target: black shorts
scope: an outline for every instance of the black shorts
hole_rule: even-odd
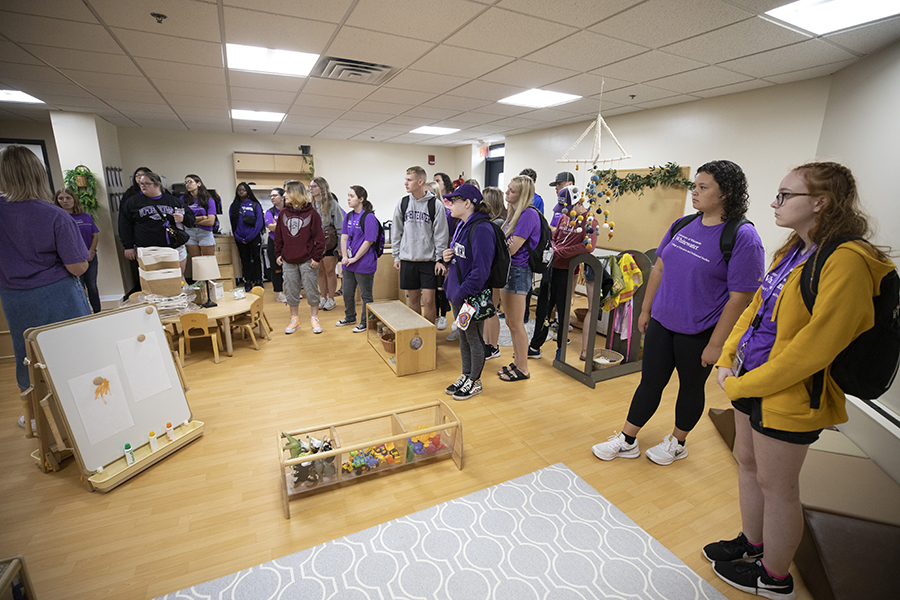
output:
[[[400,261],[400,288],[404,290],[433,289],[437,289],[437,277],[435,274],[435,261],[429,261],[417,262],[409,261]]]
[[[822,429],[805,432],[792,432],[763,427],[762,423],[761,398],[741,398],[732,402],[733,407],[738,411],[749,416],[751,427],[758,432],[768,437],[793,444],[802,445],[809,445],[813,443],[818,439]]]

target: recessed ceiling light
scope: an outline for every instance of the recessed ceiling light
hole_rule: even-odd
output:
[[[229,69],[243,71],[300,77],[307,77],[320,55],[301,52],[233,44],[226,44],[226,51]]]
[[[457,128],[449,128],[429,126],[424,126],[410,131],[410,133],[419,134],[440,135],[444,135],[454,133],[461,130]]]
[[[248,110],[232,109],[231,112],[232,119],[256,121],[279,122],[284,118],[285,113],[281,113],[260,111],[252,111]]]
[[[44,102],[28,94],[17,90],[0,90],[0,102],[31,103],[38,103],[43,104]]]
[[[769,11],[764,14],[818,35],[823,35],[895,15],[900,14],[900,0],[869,0],[861,2],[857,0],[799,0],[792,3]]]
[[[533,108],[543,108],[567,103],[581,98],[581,96],[537,89],[532,89],[497,101],[500,103]]]

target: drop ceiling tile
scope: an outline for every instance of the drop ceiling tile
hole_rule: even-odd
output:
[[[168,93],[164,97],[174,106],[201,108],[209,110],[215,109],[228,110],[228,103],[227,99],[224,95],[220,98],[215,98],[196,96],[190,96],[182,94]]]
[[[514,116],[529,112],[534,109],[527,107],[523,107],[505,104],[496,103],[492,103],[478,109],[473,110],[468,114],[475,113],[494,115],[498,118],[503,117]]]
[[[71,107],[92,108],[100,110],[110,110],[109,105],[94,97],[82,97],[47,94],[39,98],[48,104],[67,110],[62,108],[64,106]]]
[[[824,38],[852,51],[864,54],[870,53],[899,39],[900,39],[900,16],[898,16],[866,26],[860,27],[826,36]]]
[[[596,115],[601,107],[601,101],[598,93],[597,95],[586,97],[576,101],[556,106],[548,110],[554,110],[573,114],[588,115]],[[611,102],[607,93],[603,94],[602,105],[604,109],[613,107],[619,104]]]
[[[372,124],[380,124],[393,116],[379,113],[372,113],[353,109],[343,114],[341,121],[347,120],[365,122]]]
[[[374,132],[370,130],[350,138],[349,139],[353,141],[374,142],[381,142],[395,136],[397,134]]]
[[[331,131],[323,129],[311,137],[318,139],[327,139],[348,140],[352,137],[359,134],[358,132],[339,132]]]
[[[122,116],[104,115],[103,119],[116,126],[121,127],[134,127],[136,124],[130,119],[126,117]]]
[[[408,133],[410,126],[392,123],[383,123],[370,128],[367,132],[371,132],[394,135]]]
[[[324,108],[341,109],[345,110],[356,104],[356,100],[351,98],[344,98],[333,96],[320,96],[303,92],[299,97],[294,104],[295,107],[300,106],[319,107]]]
[[[289,16],[274,18],[269,14],[254,10],[225,7],[225,42],[230,43],[257,46],[318,54],[322,53],[335,30],[335,25]]]
[[[59,48],[31,44],[27,44],[23,47],[40,59],[59,69],[71,69],[121,75],[139,76],[140,72],[131,59],[122,52],[111,54]]]
[[[257,122],[251,121],[233,120],[232,127],[236,133],[245,133],[272,134],[278,129],[279,123],[267,122]]]
[[[452,122],[465,124],[469,127],[487,123],[498,120],[503,117],[501,115],[471,112],[467,112],[455,115],[452,119]]]
[[[333,119],[298,116],[289,114],[286,117],[283,122],[283,126],[296,126],[313,127],[317,130],[321,129],[329,125],[333,122]]]
[[[116,53],[121,50],[112,38],[101,25],[28,15],[0,11],[0,32],[13,42],[30,43],[39,40],[45,45],[58,47],[100,52]]]
[[[411,107],[425,102],[435,97],[436,93],[422,91],[404,90],[383,87],[374,91],[367,99],[375,101],[402,104],[407,104]]]
[[[198,121],[185,119],[184,122],[185,126],[190,130],[197,131],[224,131],[228,132],[232,131],[231,121],[227,120],[219,121],[221,120]]]
[[[143,91],[128,90],[115,88],[91,87],[89,90],[102,100],[112,103],[114,101],[135,102],[157,104],[165,106],[165,102],[155,90]]]
[[[33,15],[90,23],[97,23],[96,19],[84,3],[80,2],[59,2],[24,0],[3,0],[3,9],[8,11]]]
[[[502,127],[508,129],[527,127],[537,127],[546,125],[545,121],[542,121],[525,117],[509,117],[491,123],[487,128],[496,127]]]
[[[407,134],[397,136],[389,139],[391,143],[407,144],[414,143],[422,141],[422,136],[417,134],[411,134],[407,133]]]
[[[161,104],[142,102],[135,102],[127,101],[113,100],[108,102],[112,107],[130,117],[133,115],[144,117],[148,115],[170,115],[174,117],[174,114],[167,104]]]
[[[765,52],[755,55],[721,63],[719,66],[755,77],[763,77],[772,80],[770,76],[816,67],[855,58],[853,54],[817,39],[813,39],[789,46]]]
[[[20,46],[12,42],[4,40],[0,40],[0,57],[6,62],[32,65],[45,66],[43,62],[28,52],[28,45],[24,45]]]
[[[591,74],[611,77],[626,80],[634,80],[642,82],[705,66],[703,63],[675,56],[658,51],[652,51],[592,71]]]
[[[178,120],[141,119],[132,119],[139,126],[143,128],[153,129],[176,130],[185,130],[186,128],[182,122]]]
[[[445,94],[432,99],[420,106],[431,107],[455,110],[457,112],[472,110],[487,105],[490,101]]]
[[[390,124],[407,125],[410,129],[414,129],[426,125],[430,124],[433,120],[425,118],[412,117],[401,115],[392,118],[386,122]]]
[[[577,75],[577,71],[546,65],[525,60],[518,60],[481,77],[480,80],[529,88],[545,88],[551,90],[556,90],[551,84],[556,81]]]
[[[493,102],[527,90],[529,88],[518,86],[513,86],[480,80],[474,80],[469,83],[462,85],[454,90],[454,95],[478,99]]]
[[[261,97],[257,100],[232,100],[231,108],[235,109],[257,111],[287,113],[291,106],[287,103],[271,102],[266,100],[265,97]]]
[[[697,97],[689,95],[679,95],[659,100],[640,103],[636,105],[642,108],[657,108],[676,104],[680,104],[698,100]]]
[[[584,25],[600,21],[643,1],[644,0],[604,0],[600,2],[593,0],[555,0],[551,3],[544,0],[502,0],[497,3],[498,7],[541,18],[545,20],[565,24],[570,24],[576,21]]]
[[[111,27],[152,32],[157,34],[215,42],[221,42],[219,33],[218,14],[215,2],[186,2],[182,0],[153,0],[151,4],[145,0],[90,0],[90,4],[97,12],[105,24]],[[161,13],[168,17],[161,23],[157,23],[151,12]]]
[[[163,35],[141,31],[136,31],[113,28],[114,32],[131,55],[137,58],[145,58],[215,67],[223,67],[223,44]]]
[[[353,107],[356,110],[389,115],[397,115],[404,112],[413,106],[411,103],[405,104],[386,102],[380,102],[366,99],[361,101]]]
[[[281,104],[291,105],[297,96],[297,92],[266,90],[262,90],[251,88],[243,88],[231,86],[231,94],[232,104],[246,100],[253,101],[263,101]],[[226,97],[222,89],[222,97]]]
[[[470,78],[475,78],[512,61],[511,57],[442,44],[432,50],[426,55],[412,64],[411,68],[422,71],[451,74],[455,76]]]
[[[35,121],[44,122],[49,121],[49,113],[46,109],[42,110],[37,110],[23,105],[9,104],[0,109],[0,117],[7,119],[19,121],[27,121],[31,122]]]
[[[766,77],[766,80],[781,84],[829,75],[838,71],[854,63],[857,59],[851,59],[811,68]]]
[[[397,68],[405,68],[422,56],[435,45],[433,42],[376,32],[349,26],[342,26],[328,48],[327,54],[331,56],[386,65]],[[411,31],[409,36],[418,36],[422,31]]]
[[[345,23],[351,26],[374,30],[401,36],[416,37],[425,30],[430,30],[439,23],[441,31],[448,32],[455,30],[477,15],[485,7],[462,0],[442,0],[438,2],[422,2],[418,0],[359,0]],[[437,30],[431,32],[443,37]]]
[[[57,84],[67,84],[72,82],[66,77],[50,67],[28,65],[17,63],[0,62],[0,79],[20,80],[41,82]]]
[[[277,129],[277,134],[282,135],[286,135],[306,137],[312,137],[323,128],[313,125],[289,125],[283,124]]]
[[[329,0],[325,2],[318,0],[222,0],[225,6],[241,7],[277,15],[287,15],[335,23],[341,22],[349,8],[353,4],[353,0]]]
[[[536,110],[523,114],[522,117],[545,124],[562,120],[574,118],[578,120],[583,120],[587,118],[584,114],[568,112],[561,110],[557,110],[553,108],[546,108]],[[591,114],[595,116],[598,111],[599,103],[595,101],[592,101],[594,108]],[[560,108],[566,108],[565,104]]]
[[[300,106],[296,105],[291,108],[289,115],[296,115],[302,117],[327,119],[329,122],[341,116],[346,111],[342,109],[306,106]]]
[[[754,17],[662,48],[665,52],[710,64],[716,64],[728,60],[765,51],[806,40],[810,36],[786,28],[759,17]]]
[[[696,91],[747,81],[750,77],[716,67],[710,66],[667,77],[654,80],[650,83],[656,87],[682,93],[692,93]]]
[[[643,110],[643,109],[637,106],[621,106],[616,108],[612,109],[607,113],[603,116],[608,116],[610,117],[629,113],[636,112]]]
[[[304,94],[310,94],[322,96],[332,96],[350,99],[361,99],[366,97],[376,89],[376,86],[366,84],[358,83],[314,77],[312,77],[307,80],[303,90]]]
[[[359,120],[348,118],[341,118],[341,120],[331,124],[330,127],[345,127],[349,129],[357,129],[361,131],[366,131],[372,127],[381,123],[381,121],[375,122],[367,120]]]
[[[406,69],[398,74],[385,84],[385,87],[402,89],[407,90],[415,90],[431,92],[438,94],[445,93],[469,81],[469,78],[458,77],[436,73]]]
[[[297,93],[303,84],[307,81],[306,78],[296,77],[291,77],[229,70],[228,75],[230,85],[234,87],[251,88],[262,90],[271,90],[291,92]]]
[[[582,73],[573,77],[560,81],[554,83],[552,88],[556,91],[584,96],[590,96],[598,94],[602,91],[610,91],[635,84],[634,82],[616,79],[609,77],[602,77],[586,73]]]
[[[603,99],[604,101],[608,100],[615,103],[626,106],[663,99],[675,95],[673,92],[648,85],[635,85],[605,93]],[[630,98],[630,95],[635,95],[634,99]]]
[[[768,82],[760,79],[754,79],[740,83],[698,91],[692,94],[698,96],[705,98],[718,96],[742,92],[769,86],[772,85]]]
[[[131,91],[149,92],[153,92],[153,87],[147,79],[138,73],[136,76],[126,75],[112,75],[105,73],[67,69],[63,69],[62,73],[78,84],[90,89],[97,87],[102,88],[113,88]]]
[[[730,0],[731,3],[739,6],[755,14],[761,14],[784,5],[790,3],[790,0]]]
[[[136,62],[152,80],[156,78],[216,85],[225,85],[225,70],[222,66],[214,67],[145,58],[136,58]]]
[[[530,54],[526,58],[532,61],[579,71],[588,71],[646,52],[648,48],[612,38],[588,31],[581,31],[573,35],[568,36],[549,46]]]
[[[622,39],[627,39],[631,42],[652,48],[656,48],[704,33],[750,17],[751,13],[719,0],[681,0],[674,6],[670,0],[648,0],[610,18],[590,28],[594,32]]]
[[[172,107],[176,114],[185,120],[190,119],[197,122],[205,120],[231,120],[227,108],[218,108],[210,107],[173,105]]]
[[[494,123],[485,125],[479,126],[479,131],[485,132],[487,134],[501,134],[514,129],[514,127],[506,126],[499,126]]]
[[[522,57],[542,47],[574,33],[578,30],[566,25],[551,23],[539,18],[515,13],[493,7],[446,40],[446,44],[514,57]],[[516,26],[509,26],[514,22]]]
[[[418,106],[406,112],[403,115],[413,117],[419,117],[432,120],[449,118],[461,112],[457,110]]]
[[[2,81],[13,89],[19,90],[41,99],[44,94],[83,97],[94,97],[94,95],[81,87],[71,83],[60,84],[60,83],[18,80],[0,77],[0,81]]]

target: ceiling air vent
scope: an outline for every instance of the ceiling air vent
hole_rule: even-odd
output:
[[[326,56],[321,58],[311,72],[310,76],[328,79],[375,85],[381,84],[394,74],[395,69],[390,66]]]

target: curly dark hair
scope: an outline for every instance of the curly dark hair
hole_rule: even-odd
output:
[[[730,161],[724,160],[716,160],[704,164],[697,169],[697,173],[706,173],[713,177],[725,197],[723,201],[723,221],[743,219],[749,207],[748,183],[745,175],[740,166]]]

